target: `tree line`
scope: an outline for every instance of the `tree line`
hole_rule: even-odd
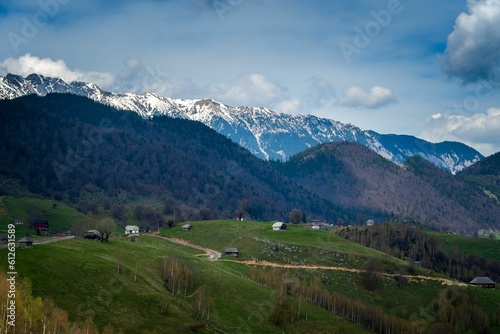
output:
[[[367,246],[399,258],[414,261],[419,261],[422,267],[427,268],[465,282],[469,282],[477,276],[487,276],[496,282],[500,282],[500,263],[496,261],[486,259],[480,256],[473,254],[467,254],[459,253],[455,248],[450,252],[446,251],[438,238],[427,233],[416,227],[406,224],[392,222],[369,227],[344,228],[336,233],[348,240]]]
[[[466,289],[457,287],[445,287],[427,311],[421,313],[422,319],[405,319],[389,314],[378,308],[361,302],[335,292],[328,291],[323,285],[321,279],[316,276],[307,281],[302,281],[297,277],[288,275],[277,269],[267,271],[259,269],[253,269],[248,276],[254,281],[277,290],[273,308],[268,320],[276,325],[307,319],[309,310],[306,304],[310,303],[316,305],[342,318],[362,326],[375,333],[450,333],[454,332],[459,333],[471,332],[478,333],[491,333],[491,322],[487,314],[480,306],[476,305]],[[493,320],[493,325],[498,325],[499,310]]]

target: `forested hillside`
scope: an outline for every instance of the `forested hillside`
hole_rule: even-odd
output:
[[[458,177],[466,181],[481,187],[485,192],[487,194],[498,201],[500,200],[500,151],[476,163],[458,174]]]
[[[500,264],[498,261],[488,260],[478,255],[461,253],[457,247],[452,247],[451,251],[447,251],[441,241],[437,237],[425,232],[421,231],[421,229],[411,225],[398,223],[388,223],[386,224],[361,228],[342,229],[338,234],[346,239],[360,244],[406,260],[417,261],[424,267],[464,282],[469,282],[477,276],[486,276],[497,282],[500,282]]]
[[[50,94],[45,97],[30,96],[0,102],[2,120],[0,124],[1,158],[3,162],[0,168],[0,192],[6,195],[29,193],[66,202],[85,213],[94,212],[100,207],[112,212],[119,221],[129,205],[146,202],[163,208],[163,214],[174,216],[176,221],[222,218],[250,218],[258,220],[288,220],[293,209],[299,209],[303,217],[325,219],[328,223],[363,224],[370,218],[382,223],[395,217],[411,219],[440,230],[452,230],[469,236],[481,228],[500,228],[500,207],[496,198],[476,185],[443,171],[420,158],[411,158],[402,166],[395,165],[362,145],[346,142],[323,144],[300,153],[286,162],[264,161],[201,123],[162,116],[144,120],[134,112],[117,110],[78,96],[62,94]],[[134,213],[136,220],[152,212],[139,207]]]
[[[334,203],[357,209],[358,212],[379,210],[380,215],[387,217],[396,217],[412,219],[437,229],[445,230],[449,229],[466,234],[471,234],[481,227],[494,228],[500,227],[500,206],[478,188],[436,167],[419,157],[411,157],[401,166],[395,165],[372,151],[360,145],[346,142],[319,145],[294,156],[287,162],[275,166],[285,174],[295,180],[303,187]],[[364,224],[367,218],[377,218],[359,215],[357,221]]]
[[[270,166],[229,140],[200,123],[179,119],[163,117],[144,120],[134,112],[119,111],[84,98],[71,95],[54,94],[43,97],[30,96],[11,101],[0,101],[2,120],[0,124],[0,140],[2,144],[0,173],[11,178],[20,179],[33,193],[68,202],[86,212],[90,201],[102,205],[105,199],[126,203],[139,198],[155,199],[160,203],[167,201],[182,219],[206,219],[247,215],[254,219],[284,219],[295,206],[312,215],[349,218],[349,214],[298,186],[290,179],[283,176]]]

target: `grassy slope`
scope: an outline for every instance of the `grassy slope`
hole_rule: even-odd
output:
[[[187,331],[186,326],[197,321],[190,316],[192,298],[171,296],[163,287],[159,274],[160,259],[166,255],[177,258],[195,269],[198,286],[204,286],[214,302],[212,321],[214,326],[228,332],[279,332],[304,333],[308,332],[325,333],[341,328],[350,333],[363,332],[359,327],[341,320],[327,312],[309,305],[309,321],[300,321],[288,326],[274,327],[267,322],[275,292],[248,279],[251,268],[245,265],[224,260],[211,263],[193,256],[201,252],[151,237],[141,237],[140,243],[133,243],[116,237],[108,245],[79,239],[66,240],[25,250],[17,249],[17,269],[21,277],[30,277],[33,282],[34,294],[52,298],[58,306],[68,310],[72,321],[92,315],[101,328],[110,321],[115,328],[121,328],[130,333],[139,333],[146,330],[174,329],[178,332]],[[363,262],[351,258],[362,259],[368,256],[376,256],[385,262],[393,260],[383,254],[347,241],[332,234],[319,231],[306,231],[303,227],[289,226],[288,231],[271,231],[271,223],[224,221],[192,222],[193,230],[184,233],[179,226],[162,231],[162,234],[190,240],[194,243],[220,250],[229,246],[240,247],[242,259],[255,257],[275,262],[299,262],[308,264],[341,265],[355,268]],[[321,277],[327,289],[380,308],[399,317],[424,320],[442,287],[436,282],[412,282],[400,289],[392,278],[385,278],[373,293],[363,288],[358,274],[328,270],[286,269],[288,275],[307,281],[315,277]],[[9,206],[20,212],[30,203],[36,203],[43,210],[54,215],[53,221],[76,219],[79,214],[59,204],[52,209],[52,201],[29,200],[25,202],[13,199],[18,204]],[[471,288],[478,304],[483,305],[490,314],[500,309],[500,291],[489,291]],[[278,252],[272,250],[275,242],[281,245]],[[5,269],[5,263],[1,263],[0,268]],[[0,250],[3,259],[5,250]]]
[[[317,230],[308,231],[302,226],[288,225],[287,231],[272,231],[272,223],[228,221],[201,221],[189,223],[194,227],[189,231],[182,231],[181,225],[177,225],[170,229],[164,229],[161,233],[165,236],[175,237],[188,240],[194,243],[223,252],[226,247],[239,247],[241,259],[255,259],[283,263],[297,263],[315,265],[335,265],[351,267],[359,267],[365,262],[366,258],[373,257],[380,259],[386,259],[387,255],[383,253],[346,240],[336,235]],[[407,263],[395,258],[391,258],[391,267],[406,266]],[[279,251],[274,250],[275,244],[279,245]]]
[[[59,307],[68,310],[72,320],[78,320],[87,316],[92,316],[101,328],[109,322],[116,328],[121,328],[127,333],[139,333],[145,330],[156,330],[161,333],[167,328],[177,332],[188,331],[186,327],[197,322],[190,316],[192,299],[187,297],[173,297],[164,289],[159,273],[161,258],[166,255],[176,258],[194,268],[198,286],[203,286],[215,303],[211,320],[215,327],[234,333],[239,328],[244,332],[272,333],[277,332],[304,333],[312,329],[319,333],[328,333],[332,328],[343,328],[349,332],[366,332],[360,328],[342,320],[312,305],[308,323],[302,321],[290,326],[275,327],[268,323],[267,318],[272,309],[272,303],[275,291],[250,281],[242,275],[193,256],[200,252],[184,247],[175,245],[163,240],[149,237],[142,237],[139,243],[132,243],[124,239],[116,238],[106,244],[79,239],[65,240],[29,249],[18,249],[16,268],[21,278],[28,277],[32,280],[34,294],[52,298]],[[7,251],[0,249],[0,254]]]
[[[308,264],[318,264],[334,266],[358,267],[365,262],[361,259],[372,256],[378,258],[393,269],[407,264],[382,253],[345,240],[333,234],[315,230],[307,232],[304,227],[289,225],[287,231],[272,231],[270,223],[227,221],[202,221],[189,223],[194,227],[191,231],[182,231],[180,224],[170,229],[161,230],[163,235],[189,240],[193,243],[198,244],[221,251],[226,247],[239,247],[241,260],[253,258],[281,263],[298,262]],[[398,287],[394,279],[386,277],[374,292],[369,292],[363,287],[358,274],[341,271],[324,270],[286,269],[290,275],[306,280],[320,276],[328,289],[348,296],[367,304],[382,308],[385,312],[406,318],[425,320],[431,313],[432,303],[436,301],[439,293],[443,288],[441,283],[429,281],[411,281],[403,288]],[[492,314],[500,307],[500,291],[491,291],[477,290],[471,287],[471,291],[477,291],[477,302]],[[224,256],[218,265],[248,275],[250,271],[249,267],[232,262],[224,262],[224,260],[233,258]],[[281,244],[280,251],[272,251],[276,242]],[[417,266],[416,271],[420,274],[429,272]],[[357,260],[351,261],[352,253]],[[473,241],[480,240],[468,238]]]
[[[463,236],[454,235],[450,235],[443,233],[433,233],[437,238],[441,240],[447,251],[451,251],[455,246],[459,253],[469,254],[473,254],[478,255],[490,260],[500,261],[500,240],[496,239],[482,238],[474,238]]]
[[[37,199],[33,198],[3,198],[3,204],[8,210],[13,219],[23,220],[24,224],[20,225],[16,228],[16,233],[19,238],[23,236],[26,233],[32,233],[27,223],[29,207],[32,206],[38,210],[41,218],[47,219],[53,233],[68,231],[74,223],[85,216],[81,213],[63,203],[50,200]],[[11,221],[5,221],[5,216],[0,216],[0,230],[4,230],[6,224]]]

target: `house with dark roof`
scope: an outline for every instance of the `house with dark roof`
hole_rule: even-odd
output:
[[[228,255],[238,257],[239,255],[239,250],[238,248],[234,248],[230,247],[232,248],[226,248],[224,253],[226,254],[224,255]]]
[[[481,287],[486,288],[495,289],[496,283],[488,277],[483,277],[477,276],[479,277],[476,277],[471,281],[468,283]]]
[[[281,222],[276,222],[272,225],[272,229],[275,231],[286,230],[287,226],[285,223]]]

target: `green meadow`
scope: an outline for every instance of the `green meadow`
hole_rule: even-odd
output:
[[[318,304],[316,296],[341,296],[357,307],[363,305],[364,312],[378,312],[426,332],[443,319],[439,309],[452,307],[461,312],[456,300],[479,307],[488,318],[492,333],[500,333],[500,291],[468,287],[448,287],[437,281],[407,277],[402,282],[389,275],[379,277],[375,288],[368,290],[359,271],[369,259],[376,259],[385,273],[408,273],[409,264],[380,252],[355,244],[327,231],[311,230],[303,226],[291,225],[284,231],[272,231],[272,223],[226,220],[189,222],[193,228],[183,232],[181,223],[160,231],[162,236],[179,238],[223,253],[228,246],[240,249],[239,258],[223,255],[218,261],[210,262],[203,251],[180,245],[149,235],[141,235],[136,243],[115,233],[107,244],[78,238],[67,239],[26,249],[16,249],[16,268],[18,279],[31,281],[33,296],[53,300],[56,306],[66,311],[71,322],[78,323],[90,318],[102,332],[108,323],[116,333],[177,333],[205,332],[210,333],[366,333],[375,330],[358,325]],[[5,229],[12,216],[25,221],[28,217],[28,208],[35,208],[44,214],[53,229],[64,231],[86,216],[61,203],[45,200],[5,198],[0,209],[1,229]],[[478,239],[443,235],[442,240],[447,247],[457,247],[460,251],[495,256],[489,249],[496,247],[495,240]],[[425,269],[412,267],[416,274],[434,277],[439,276]],[[171,290],[172,279],[187,281],[181,289]],[[0,258],[7,259],[7,250],[0,248]],[[7,272],[7,261],[0,263],[1,270]],[[277,267],[257,266],[267,262]]]

